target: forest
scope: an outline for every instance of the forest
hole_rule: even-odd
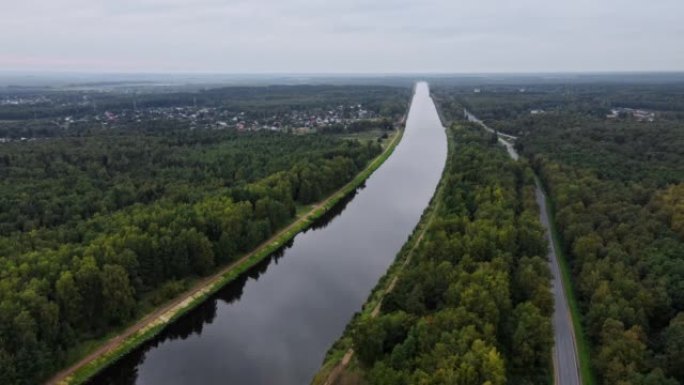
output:
[[[518,136],[516,147],[539,174],[552,200],[556,226],[571,269],[574,290],[579,300],[580,316],[590,348],[591,365],[599,384],[684,384],[684,378],[684,234],[684,88],[682,84],[596,84],[564,84],[508,87],[483,86],[480,92],[456,87],[443,87],[436,92],[443,113],[454,119],[461,119],[465,107],[497,130]]]
[[[294,219],[298,209],[320,200],[347,183],[383,150],[378,140],[351,140],[325,134],[296,135],[273,132],[236,132],[232,130],[170,130],[154,133],[125,130],[94,131],[89,135],[3,143],[0,158],[0,384],[37,384],[78,356],[81,343],[100,339],[187,289],[194,280],[213,272],[251,250]]]
[[[547,247],[535,199],[534,175],[528,163],[513,162],[492,136],[472,124],[456,124],[449,129],[450,153],[439,189],[432,203],[434,212],[426,222],[426,231],[406,263],[396,274],[396,285],[384,298],[378,315],[362,314],[355,317],[335,349],[347,342],[357,357],[346,375],[355,378],[351,383],[398,385],[403,384],[547,384],[551,375],[551,351],[553,340],[551,321],[553,302],[550,290],[551,275],[546,258]]]

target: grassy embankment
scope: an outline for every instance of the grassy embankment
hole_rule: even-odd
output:
[[[569,263],[565,253],[564,243],[556,228],[555,219],[555,205],[551,196],[547,193],[547,189],[543,179],[540,178],[542,189],[547,198],[546,201],[547,210],[550,216],[551,237],[556,250],[561,272],[563,282],[563,286],[570,310],[572,319],[579,358],[581,381],[583,385],[595,385],[596,383],[591,364],[590,347],[589,342],[584,332],[581,315],[577,298],[576,299]]]
[[[448,166],[450,157],[453,152],[453,142],[450,135],[450,130],[446,129],[448,148],[447,159],[442,176],[433,196],[413,231],[384,276],[380,278],[377,284],[371,292],[367,300],[362,307],[361,311],[355,314],[348,324],[342,335],[333,345],[327,353],[321,368],[312,381],[312,385],[322,385],[326,383],[335,367],[339,366],[345,355],[352,347],[351,331],[354,325],[360,320],[376,316],[375,312],[384,297],[391,289],[392,283],[401,273],[404,267],[409,262],[413,252],[422,240],[424,234],[432,222],[439,207],[443,192],[444,176]],[[358,364],[353,358],[345,370],[353,371]]]
[[[319,204],[308,207],[298,208],[298,218],[273,238],[225,269],[200,288],[194,288],[183,295],[185,299],[157,318],[126,338],[114,348],[90,361],[59,382],[61,384],[77,385],[83,383],[100,371],[118,360],[134,349],[158,334],[167,326],[203,302],[213,294],[277,250],[283,245],[294,238],[298,233],[310,227],[313,222],[324,214],[363,183],[376,170],[387,160],[400,141],[404,130],[398,130],[392,137],[385,141],[387,144],[383,152],[376,158],[350,182]],[[98,343],[90,342],[91,352],[107,341],[103,339]],[[84,357],[90,352],[83,352]]]

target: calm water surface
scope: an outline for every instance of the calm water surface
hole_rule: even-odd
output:
[[[90,384],[174,385],[179,384],[259,384],[296,385],[308,384],[323,360],[325,353],[339,336],[354,313],[359,310],[373,287],[389,266],[417,223],[435,190],[445,163],[447,149],[445,132],[440,122],[426,83],[418,83],[412,102],[404,136],[392,155],[367,181],[364,187],[351,196],[308,231],[300,234],[290,243],[247,275],[228,285],[213,297],[169,327],[156,338],[95,377]]]

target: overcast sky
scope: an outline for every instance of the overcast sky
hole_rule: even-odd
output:
[[[104,0],[3,0],[0,9],[0,70],[40,70],[116,72],[312,73],[485,72],[684,70],[684,0],[364,0]]]

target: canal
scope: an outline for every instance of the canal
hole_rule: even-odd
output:
[[[403,138],[389,159],[366,181],[365,185],[307,231],[297,235],[291,243],[266,260],[245,276],[228,285],[207,301],[165,329],[160,335],[94,377],[89,384],[161,385],[198,384],[304,385],[308,383],[319,368],[326,352],[343,331],[347,323],[365,301],[371,290],[387,269],[419,220],[437,186],[446,160],[447,150],[446,136],[426,83],[418,83],[412,101]]]

